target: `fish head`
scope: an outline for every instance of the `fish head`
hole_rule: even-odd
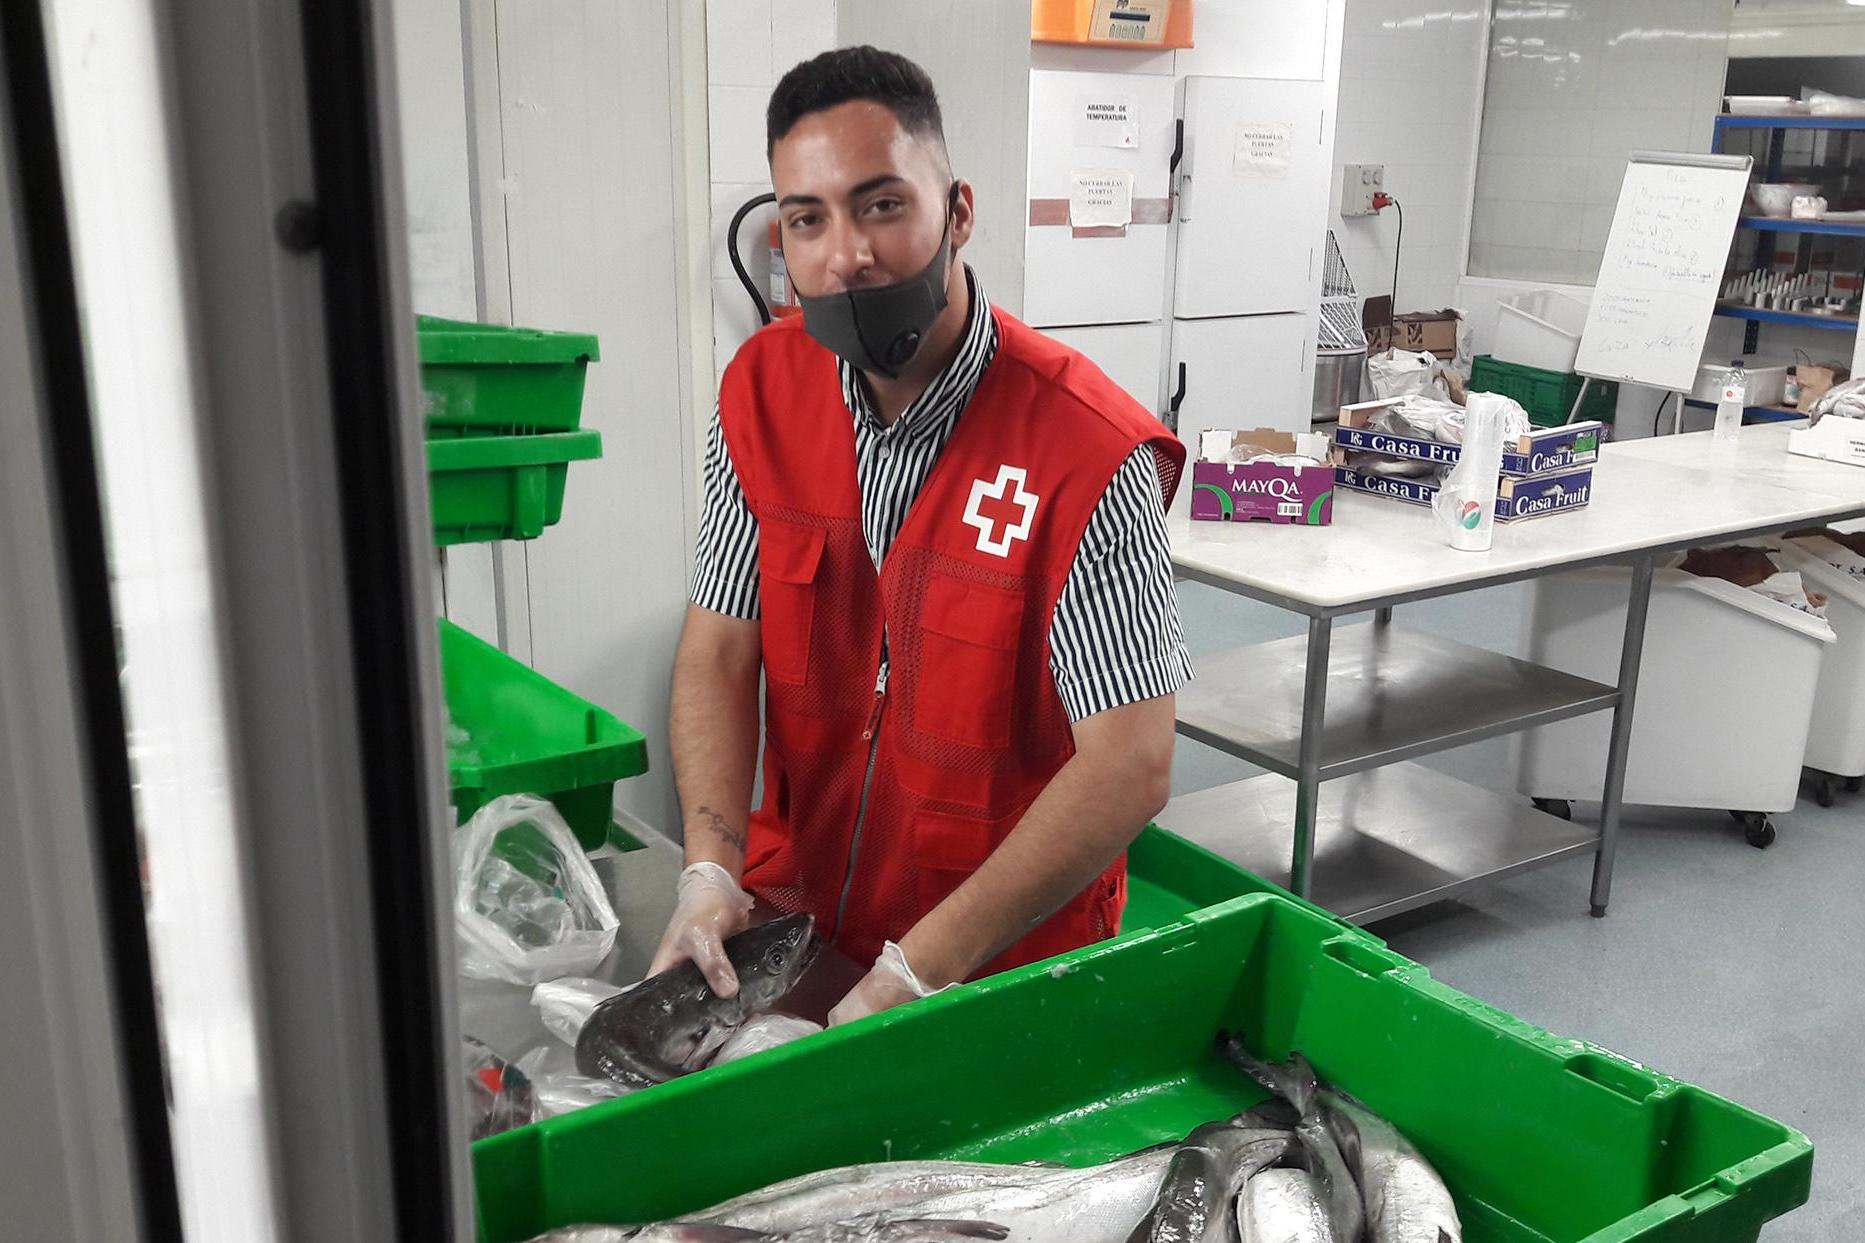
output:
[[[778,1001],[792,989],[815,960],[821,949],[821,941],[815,932],[813,916],[803,913],[786,916],[748,929],[730,938],[724,946],[740,982],[740,996],[747,1012],[756,1012]]]

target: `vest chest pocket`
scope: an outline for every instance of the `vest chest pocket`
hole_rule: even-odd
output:
[[[826,530],[764,517],[759,522],[759,550],[762,658],[768,680],[800,686],[807,678],[815,599],[815,583],[826,541]]]
[[[917,731],[968,746],[996,749],[1008,746],[1024,603],[1021,593],[935,574],[929,581],[921,616],[922,640],[913,721]]]

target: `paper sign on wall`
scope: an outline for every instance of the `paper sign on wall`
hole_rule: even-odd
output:
[[[1124,227],[1132,222],[1133,174],[1130,170],[1075,170],[1070,173],[1069,223],[1075,228],[1109,227]]]
[[[1075,145],[1079,147],[1110,147],[1130,150],[1137,148],[1139,135],[1139,110],[1137,100],[1130,94],[1115,94],[1104,90],[1095,94],[1077,96],[1075,116]]]
[[[1236,125],[1233,158],[1233,175],[1237,177],[1274,178],[1286,177],[1290,169],[1292,144],[1292,124],[1288,122],[1261,122],[1241,121]]]

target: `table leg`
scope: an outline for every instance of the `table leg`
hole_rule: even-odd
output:
[[[1385,607],[1375,610],[1374,619],[1376,624],[1382,626],[1390,624],[1393,618],[1393,609],[1390,607]]]
[[[1331,618],[1310,618],[1305,672],[1301,732],[1298,753],[1298,789],[1291,869],[1291,890],[1306,899],[1310,896],[1316,832],[1322,751],[1322,738],[1331,637]]]
[[[1591,915],[1604,916],[1609,899],[1620,824],[1624,783],[1634,712],[1634,702],[1646,625],[1654,563],[1649,554],[1634,561],[1618,679],[1619,701],[1613,713],[1602,802],[1600,838],[1591,890]]]

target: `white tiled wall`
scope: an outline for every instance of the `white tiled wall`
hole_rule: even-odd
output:
[[[1340,165],[1347,163],[1384,164],[1386,190],[1398,198],[1405,212],[1399,295],[1400,311],[1453,305],[1463,262],[1462,246],[1478,117],[1484,0],[1349,0],[1346,8],[1330,223],[1361,297],[1391,292],[1398,214],[1390,209],[1375,217],[1339,217]]]
[[[707,45],[712,241],[712,277],[715,373],[720,375],[738,347],[759,326],[756,311],[729,264],[726,234],[731,217],[742,203],[771,189],[765,151],[765,109],[774,83],[792,66],[835,45],[836,0],[707,0]],[[772,210],[767,205],[749,216],[739,230],[740,253],[750,276],[763,287],[769,272],[764,241]]]
[[[1627,156],[1633,150],[1708,151],[1724,82],[1732,0],[1647,0],[1631,5],[1604,0],[1564,0],[1560,3],[1498,4],[1489,42],[1487,83],[1471,238],[1471,275],[1592,285],[1603,251]]]

